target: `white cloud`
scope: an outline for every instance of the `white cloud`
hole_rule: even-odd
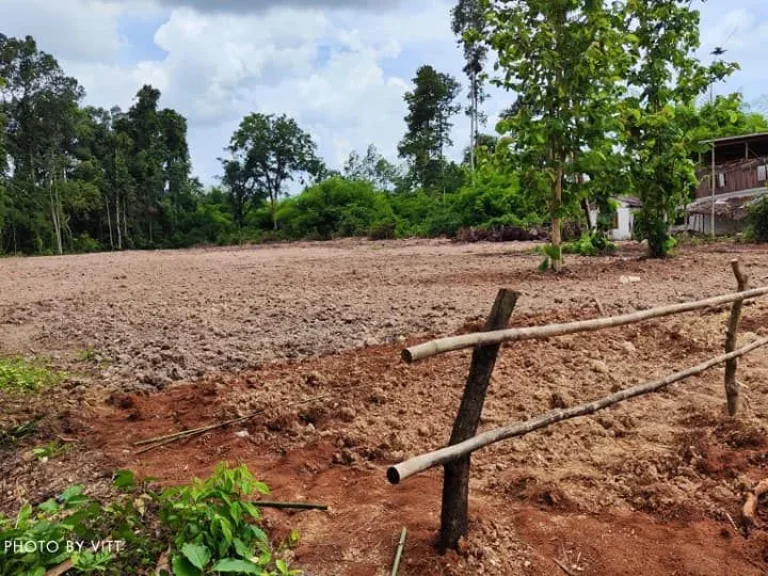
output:
[[[0,8],[2,32],[10,36],[24,37],[31,34],[38,42],[39,48],[54,55],[59,60],[93,62],[110,62],[114,60],[122,41],[117,32],[117,19],[122,10],[117,4],[105,4],[97,0],[0,0]]]
[[[139,87],[148,82],[163,91],[162,105],[174,108],[187,117],[195,171],[209,183],[219,171],[218,159],[241,118],[249,112],[286,113],[295,117],[301,126],[312,133],[328,163],[338,168],[353,148],[362,151],[372,142],[393,161],[397,155],[397,144],[405,129],[403,96],[418,66],[427,63],[462,80],[462,56],[450,29],[449,11],[455,0],[420,0],[407,3],[388,0],[293,0],[289,2],[233,0],[212,2],[199,0],[0,0],[3,33],[19,36],[33,34],[42,49],[52,52],[87,89],[89,103],[107,107],[117,104],[127,109]],[[741,61],[743,68],[721,91],[744,88],[749,100],[767,91],[768,73],[759,50],[768,38],[768,12],[763,0],[742,0],[725,3],[712,1],[702,5],[702,57],[736,30],[728,42],[729,56]],[[485,105],[490,121],[486,131],[492,131],[496,114],[511,103],[511,96],[492,88],[492,98]],[[453,156],[458,158],[468,139],[468,121],[460,114],[455,119]],[[122,17],[151,28],[134,37]],[[125,53],[141,54],[142,61],[125,62]],[[146,46],[150,37],[156,46]]]
[[[376,10],[380,11],[394,9],[400,4],[400,0],[253,0],[155,0],[157,4],[170,7],[192,7],[201,12],[208,13],[234,12],[241,13],[261,13],[276,8],[320,8],[324,9],[353,8],[360,10]]]

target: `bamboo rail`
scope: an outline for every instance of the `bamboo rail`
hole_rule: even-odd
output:
[[[632,387],[595,401],[566,409],[553,411],[524,422],[488,431],[461,443],[450,446],[413,458],[388,469],[387,476],[390,483],[397,484],[414,475],[439,465],[449,463],[487,446],[509,438],[519,437],[547,427],[555,423],[595,413],[625,400],[657,391],[672,384],[703,372],[715,366],[743,356],[761,347],[768,345],[768,336],[754,342],[731,353],[719,356],[689,369],[668,376],[662,379]],[[741,295],[750,294],[746,292]]]
[[[619,316],[537,327],[518,328],[477,333],[438,339],[402,350],[402,359],[410,363],[443,353],[479,346],[495,345],[507,342],[546,338],[621,326],[652,319],[753,299],[768,294],[768,286],[746,291],[724,295],[703,300],[660,307]]]
[[[398,576],[399,570],[403,555],[405,543],[407,535],[407,528],[403,527],[401,533],[396,552],[395,560],[394,561],[390,576]]]

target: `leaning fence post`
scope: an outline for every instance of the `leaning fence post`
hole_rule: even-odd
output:
[[[738,359],[735,358],[727,361],[725,368],[725,388],[728,406],[728,411],[730,416],[735,416],[738,410],[739,400],[739,384],[736,379],[736,374]],[[725,349],[726,354],[733,352],[736,348],[737,332],[742,313],[743,301],[737,301],[733,303],[726,336]],[[740,263],[738,259],[731,260],[731,265],[737,280],[738,288],[738,292],[743,292],[748,289],[749,277],[740,270]]]
[[[470,466],[470,456],[468,455],[444,466],[444,478],[439,545],[440,550],[456,549],[461,538],[468,533],[468,505]],[[462,400],[453,428],[449,444],[453,445],[468,440],[476,434],[487,390],[499,350],[500,344],[474,348],[471,365]],[[500,330],[506,328],[520,294],[511,290],[501,289],[498,294],[485,326],[486,331]]]

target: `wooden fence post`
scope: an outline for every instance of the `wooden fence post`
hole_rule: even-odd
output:
[[[488,387],[498,354],[500,343],[487,346],[475,348],[462,400],[454,425],[449,444],[454,445],[470,439],[476,434]],[[458,548],[459,540],[468,533],[468,506],[470,467],[470,454],[444,466],[444,479],[439,547],[442,551]],[[486,331],[502,330],[506,327],[519,297],[519,293],[505,289],[500,289],[485,327]]]
[[[735,416],[738,410],[739,402],[739,384],[736,379],[736,374],[738,359],[734,358],[727,362],[725,368],[725,387],[729,416]],[[743,305],[743,301],[737,301],[733,303],[726,336],[725,349],[726,354],[733,352],[735,350],[737,341],[737,332],[741,317]],[[738,258],[731,261],[731,265],[737,280],[738,288],[738,292],[745,292],[748,288],[749,280],[748,276],[741,271]]]

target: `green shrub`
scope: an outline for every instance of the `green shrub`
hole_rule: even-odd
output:
[[[60,382],[63,376],[61,373],[54,372],[46,368],[29,362],[22,358],[17,357],[15,358],[0,358],[0,390],[21,391],[34,391]]]
[[[384,220],[374,223],[369,230],[368,236],[372,240],[381,240],[394,239],[396,236],[397,221],[393,218],[392,219]]]
[[[87,233],[83,233],[72,240],[72,251],[76,253],[92,253],[102,251],[103,247],[99,241],[92,238]]]
[[[281,228],[289,238],[302,239],[311,236],[317,239],[329,239],[339,236],[366,236],[373,222],[377,219],[377,194],[369,182],[335,177],[324,181],[306,190],[295,198],[282,202],[277,214]]]
[[[255,494],[268,494],[268,486],[256,481],[244,465],[231,469],[221,464],[208,480],[194,480],[191,485],[154,492],[135,485],[133,474],[127,471],[116,474],[115,486],[125,492],[110,505],[102,505],[86,496],[81,486],[71,486],[57,498],[35,506],[25,505],[14,519],[0,515],[0,541],[19,543],[45,542],[49,544],[26,549],[0,548],[0,576],[22,575],[43,576],[47,571],[68,561],[74,566],[68,573],[87,574],[97,572],[118,575],[133,573],[154,573],[160,557],[166,555],[171,574],[178,576],[198,576],[215,573],[257,574],[264,576],[296,576],[301,572],[290,568],[284,557],[286,548],[298,543],[298,535],[294,530],[284,545],[274,549],[267,535],[259,526],[261,517],[258,505],[250,500]],[[89,542],[106,540],[123,543],[119,548],[115,545],[97,550],[67,546],[68,542]]]
[[[749,210],[748,219],[749,223],[748,236],[752,241],[759,243],[764,243],[768,242],[768,195],[750,206]]]
[[[562,244],[562,252],[565,254],[572,254],[584,256],[595,256],[615,252],[617,246],[605,236],[600,234],[588,233],[590,234],[583,234],[577,241]]]

